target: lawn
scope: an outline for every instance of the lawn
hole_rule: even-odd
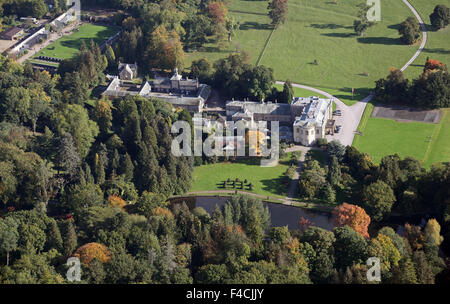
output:
[[[246,180],[254,185],[253,193],[275,197],[285,197],[289,183],[285,184],[282,182],[284,179],[284,172],[289,168],[290,152],[287,157],[280,161],[279,165],[275,167],[261,167],[258,159],[242,159],[237,162],[231,163],[220,163],[204,165],[195,167],[193,173],[194,183],[189,192],[223,190],[222,186],[223,182],[230,178],[232,181],[238,178],[242,181]],[[230,185],[226,190],[234,190]],[[245,186],[243,191],[250,191]]]
[[[433,11],[435,6],[439,4],[444,4],[448,7],[450,7],[450,0],[408,0],[416,9],[422,18],[427,27],[428,35],[427,43],[423,51],[415,61],[405,72],[405,76],[408,78],[417,78],[423,71],[424,64],[426,61],[427,57],[440,61],[448,65],[450,64],[450,26],[447,27],[436,32],[431,29],[429,16]]]
[[[351,104],[367,95],[376,80],[387,75],[390,67],[402,67],[417,50],[419,45],[407,46],[400,42],[397,25],[413,14],[402,1],[381,0],[382,14],[381,21],[367,31],[363,38],[355,36],[352,26],[357,14],[356,6],[361,0],[338,1],[338,5],[328,0],[289,0],[287,21],[276,30],[268,44],[260,63],[273,68],[276,80],[292,79],[291,81],[316,87],[332,94],[346,103]],[[232,44],[220,52],[209,45],[208,51],[191,53],[187,55],[188,60],[206,57],[213,61],[218,58],[224,57],[239,44],[239,49],[249,51],[254,62],[258,61],[271,30],[267,26],[270,21],[267,16],[267,1],[257,1],[231,0],[230,13],[241,21],[242,26]],[[355,88],[355,95],[352,100],[351,88]],[[317,59],[318,65],[312,63]]]
[[[450,108],[446,108],[448,109],[443,109],[443,115],[440,123],[438,127],[436,128],[432,138],[432,141],[429,146],[425,156],[424,163],[427,167],[436,162],[450,162]]]
[[[449,110],[445,108],[443,117],[440,124],[435,124],[415,122],[399,122],[389,119],[369,117],[368,119],[362,121],[365,125],[360,125],[360,129],[364,134],[361,136],[356,134],[353,144],[359,151],[369,153],[372,157],[375,163],[379,163],[383,156],[396,153],[403,157],[410,156],[423,161],[425,166],[428,167],[435,162],[446,162],[450,161],[450,142],[447,137],[450,131],[450,119],[448,114]],[[366,118],[371,114],[365,113]]]
[[[227,48],[219,49],[217,45],[212,43],[207,44],[197,51],[185,54],[186,58],[186,66],[189,68],[191,61],[202,58],[208,58],[212,62],[225,57],[232,52],[239,50],[245,50],[250,54],[252,63],[256,63],[272,30],[270,26],[270,20],[267,14],[267,1],[261,1],[232,0],[229,6],[229,14],[235,18],[240,24],[240,29],[232,39],[232,43],[227,43]]]
[[[64,59],[72,58],[75,54],[79,52],[83,40],[89,46],[90,40],[94,40],[97,44],[100,44],[118,31],[118,27],[112,27],[102,26],[90,24],[83,24],[79,29],[79,31],[75,31],[70,35],[62,37],[42,50],[37,53],[34,57],[44,56],[57,58]]]

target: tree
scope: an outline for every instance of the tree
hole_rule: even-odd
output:
[[[342,177],[341,173],[341,169],[337,158],[334,154],[331,158],[331,161],[329,167],[328,174],[327,178],[329,183],[333,186],[339,185],[341,182]]]
[[[364,34],[366,30],[375,24],[374,22],[370,22],[367,18],[367,15],[368,11],[371,7],[364,2],[364,3],[358,4],[357,6],[359,9],[357,16],[360,19],[354,21],[354,29],[357,34],[362,37],[363,37]]]
[[[375,238],[370,239],[369,252],[369,256],[374,257],[379,257],[381,264],[381,274],[388,278],[392,275],[391,270],[399,266],[399,262],[401,258],[400,253],[394,245],[392,241],[387,235],[380,234]]]
[[[58,252],[62,252],[63,248],[63,243],[61,233],[57,223],[55,220],[52,220],[50,224],[47,240],[47,243],[48,247],[52,249],[52,248],[57,250]]]
[[[64,239],[64,253],[66,257],[68,257],[73,253],[77,246],[78,241],[74,226],[71,220],[68,220],[66,224],[66,231]]]
[[[335,260],[333,243],[335,242],[335,237],[333,233],[317,227],[312,226],[305,231],[300,238],[301,246],[300,248],[303,255],[308,262],[311,271],[310,274],[311,280],[315,283],[324,283],[329,281],[334,271],[334,266]]]
[[[194,60],[191,65],[191,70],[190,77],[199,79],[199,81],[203,82],[211,77],[212,71],[212,66],[210,62],[205,58],[200,58],[202,59]]]
[[[438,246],[442,243],[443,239],[443,238],[440,234],[441,228],[439,224],[436,219],[429,219],[427,223],[424,230],[425,234],[425,239],[430,239],[430,241],[434,243],[437,247]]]
[[[121,167],[121,174],[123,174],[125,175],[125,179],[126,181],[130,181],[133,179],[134,171],[134,166],[131,159],[130,155],[127,153],[126,153],[123,159]]]
[[[291,81],[288,79],[287,79],[284,84],[283,87],[283,102],[291,104],[293,100],[294,96],[294,92]]]
[[[364,208],[368,213],[374,220],[379,221],[385,216],[389,214],[391,210],[392,206],[396,200],[393,190],[384,181],[379,180],[375,182],[364,188],[363,193],[363,204]]]
[[[77,71],[66,73],[65,72],[64,77],[63,85],[66,89],[66,99],[69,103],[78,104],[83,104],[88,98],[89,82],[85,81],[82,77],[81,73]]]
[[[438,29],[445,28],[450,22],[450,8],[444,5],[437,5],[434,9],[433,13],[429,16],[430,18],[431,24],[435,30],[440,30]]]
[[[421,284],[434,284],[435,280],[435,278],[432,269],[427,260],[424,252],[420,250],[421,251],[414,251],[412,259],[414,263],[416,271],[418,283]]]
[[[369,238],[368,229],[370,222],[370,217],[366,213],[363,208],[350,204],[344,203],[341,205],[336,207],[333,211],[335,218],[335,225],[339,227],[344,226],[349,226],[363,237],[367,239]]]
[[[79,155],[74,145],[72,137],[70,133],[64,133],[60,141],[58,150],[57,163],[71,178],[75,177],[79,170],[81,162]]]
[[[105,55],[108,61],[108,67],[111,68],[114,66],[115,68],[116,61],[116,57],[114,51],[110,45],[107,45],[105,52]]]
[[[232,42],[232,38],[235,34],[236,30],[238,30],[240,26],[240,22],[236,21],[234,17],[227,17],[225,23],[225,27],[227,31],[228,35],[228,42]]]
[[[264,100],[270,93],[272,88],[275,81],[272,68],[268,68],[264,66],[260,65],[246,71],[243,75],[241,81],[242,87],[247,93],[246,95],[259,100]]]
[[[306,197],[310,198],[314,198],[318,195],[319,191],[326,183],[326,175],[325,171],[316,160],[306,162],[305,167],[300,176],[299,181],[299,194]]]
[[[415,17],[409,16],[405,21],[401,23],[399,29],[398,29],[400,36],[401,34],[401,39],[405,44],[409,44],[409,45],[414,43],[419,39],[421,34],[421,30],[420,25],[418,21]]]
[[[327,144],[327,152],[330,157],[335,156],[338,160],[339,162],[342,161],[346,151],[346,147],[340,143],[341,142],[337,140],[333,140]]]
[[[327,183],[322,187],[321,192],[321,198],[325,200],[329,203],[334,203],[336,199],[336,193],[334,189],[330,184],[331,183]]]
[[[441,108],[450,107],[450,75],[447,71],[439,70],[426,77],[422,77],[414,81],[414,84],[411,95],[414,96],[414,103],[419,106],[427,108]]]
[[[272,0],[268,5],[268,10],[269,10],[268,14],[271,20],[272,20],[272,24],[275,28],[279,26],[282,22],[284,24],[286,20],[288,11],[288,0]]]
[[[204,45],[207,41],[207,37],[213,33],[213,24],[211,19],[204,15],[193,15],[188,17],[183,21],[182,25],[186,32],[183,38],[184,45],[189,48],[190,47],[196,48]]]
[[[151,68],[168,69],[172,70],[176,68],[182,69],[184,65],[184,53],[179,34],[175,31],[168,31],[163,25],[159,25],[153,32],[149,44],[147,51],[147,56],[151,65],[150,69]]]
[[[362,264],[366,262],[368,251],[368,245],[365,239],[358,233],[353,229],[346,225],[335,228],[334,233],[336,240],[334,243],[334,248],[336,260],[336,267],[342,269],[353,266],[353,265]]]
[[[78,257],[83,264],[87,266],[95,259],[103,263],[107,263],[111,258],[111,253],[109,249],[105,245],[97,243],[88,243],[78,248],[73,255],[74,257]]]
[[[409,93],[408,91],[409,87],[409,80],[405,79],[404,75],[402,71],[398,69],[391,68],[389,74],[386,79],[379,79],[376,83],[375,94],[375,98],[379,101],[390,103],[406,103],[410,102]]]
[[[9,266],[9,261],[10,253],[18,248],[19,235],[18,228],[18,223],[12,218],[8,217],[4,219],[0,218],[0,249],[6,253],[6,265]]]
[[[68,132],[72,135],[74,143],[80,156],[82,159],[86,157],[88,153],[91,146],[99,132],[99,128],[95,122],[89,119],[89,116],[87,111],[83,106],[76,104],[72,105],[69,105],[62,110],[58,117],[58,126],[60,134],[64,134],[64,132]]]
[[[100,100],[97,103],[94,114],[95,118],[95,120],[97,123],[99,127],[100,132],[104,135],[107,135],[112,125],[112,111],[110,106],[107,102]]]
[[[223,2],[212,2],[208,5],[207,9],[209,16],[212,18],[213,22],[219,24],[224,23],[227,18],[228,10]]]

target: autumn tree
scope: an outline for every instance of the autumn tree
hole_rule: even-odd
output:
[[[173,30],[169,32],[162,24],[153,31],[147,52],[147,56],[151,65],[150,69],[151,68],[167,69],[172,70],[176,68],[182,69],[184,65],[184,53],[179,34]]]
[[[104,263],[108,262],[111,258],[111,253],[109,249],[105,245],[98,243],[88,243],[78,248],[73,255],[74,257],[78,257],[83,264],[87,266],[95,259],[99,260],[100,262]]]
[[[100,131],[103,135],[107,135],[110,128],[111,128],[112,124],[112,111],[110,106],[107,102],[103,100],[99,100],[96,105],[94,115]]]
[[[370,217],[366,213],[364,209],[358,206],[346,203],[344,203],[341,205],[336,207],[333,211],[335,218],[335,225],[340,227],[346,225],[352,228],[362,236],[367,239],[369,238],[368,229],[370,222]]]
[[[272,26],[277,27],[282,23],[284,24],[286,20],[288,11],[288,0],[272,0],[268,5],[268,10],[269,10],[268,14],[270,18],[272,21]]]
[[[391,271],[394,267],[398,267],[401,256],[397,249],[394,245],[392,241],[387,235],[380,234],[375,238],[370,239],[369,252],[369,256],[374,257],[379,257],[381,264],[381,272],[383,276],[390,277],[391,275]]]
[[[126,203],[120,196],[116,195],[110,195],[108,198],[109,205],[114,208],[118,208],[122,209],[125,207]]]
[[[207,10],[209,15],[215,23],[219,24],[224,23],[226,19],[228,14],[228,10],[224,3],[222,2],[212,2],[208,5]]]
[[[436,219],[429,219],[425,227],[424,234],[425,232],[425,239],[429,239],[437,246],[438,246],[442,243],[443,239],[443,238],[440,233],[441,229],[440,225],[439,224]]]

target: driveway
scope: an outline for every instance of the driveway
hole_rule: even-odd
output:
[[[370,95],[358,102],[351,106],[348,106],[340,100],[332,95],[324,91],[311,87],[303,85],[293,83],[292,86],[295,87],[312,91],[325,96],[330,99],[333,100],[336,105],[336,110],[341,110],[342,116],[333,116],[336,121],[336,125],[342,125],[342,129],[337,133],[333,135],[326,135],[327,141],[338,140],[344,145],[352,145],[354,136],[368,101],[370,101],[373,97],[373,95]],[[278,81],[275,83],[283,85],[285,82]]]

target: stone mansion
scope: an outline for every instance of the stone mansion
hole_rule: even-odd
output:
[[[232,100],[227,102],[226,109],[227,119],[234,121],[244,121],[247,126],[259,121],[279,121],[280,125],[292,127],[293,135],[291,140],[302,145],[307,146],[313,145],[318,138],[324,138],[328,134],[333,134],[335,121],[332,118],[332,101],[329,99],[320,99],[312,95],[311,97],[303,98],[298,97],[294,98],[291,104],[287,104],[267,102],[237,101]]]

